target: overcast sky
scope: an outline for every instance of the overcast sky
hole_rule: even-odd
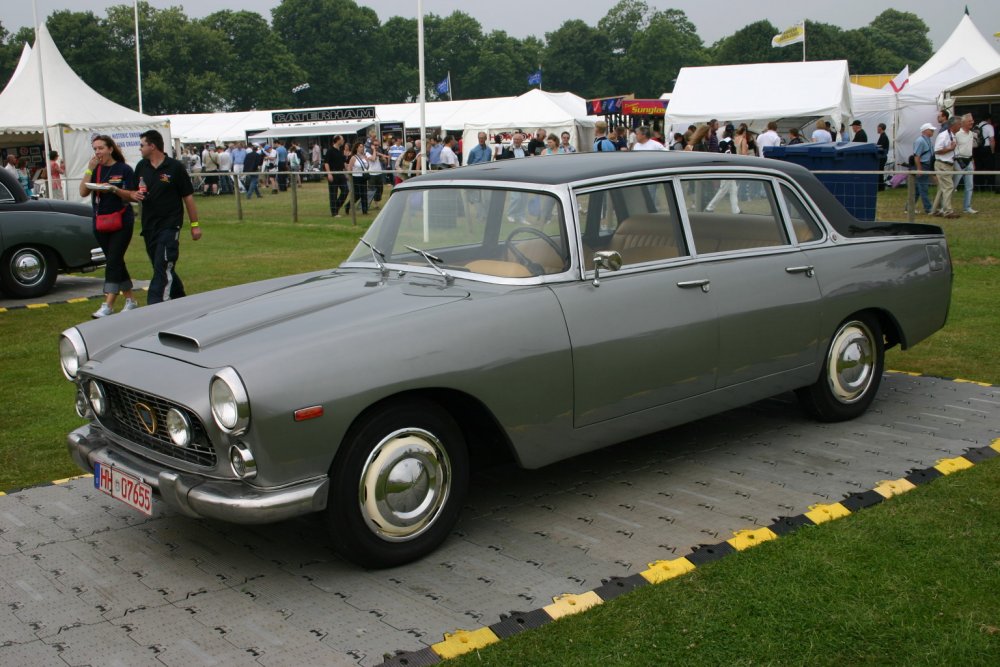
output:
[[[939,47],[957,25],[966,7],[981,32],[1000,50],[1000,42],[993,35],[1000,30],[1000,0],[911,0],[907,3],[885,0],[835,0],[823,3],[793,3],[786,0],[751,0],[744,2],[706,2],[702,0],[645,0],[650,7],[664,9],[672,7],[682,10],[695,25],[701,38],[708,45],[757,20],[766,19],[782,29],[806,17],[793,13],[807,11],[810,19],[850,29],[866,25],[885,9],[894,8],[915,13],[931,28],[929,35],[935,48]],[[618,0],[503,0],[499,2],[471,2],[467,0],[423,0],[424,12],[445,16],[456,10],[462,10],[477,19],[486,31],[501,29],[518,38],[533,35],[542,38],[569,19],[578,18],[594,26]],[[200,17],[222,9],[257,11],[270,21],[272,8],[279,4],[279,0],[202,0],[195,2],[172,0],[149,0],[157,8],[181,5],[189,17]],[[105,16],[107,7],[120,4],[131,4],[131,0],[36,0],[40,19],[57,10],[92,11],[99,16]],[[27,0],[1,0],[3,5],[0,21],[9,32],[33,23],[31,2]],[[357,3],[373,8],[383,21],[395,15],[416,17],[418,0],[363,0]]]

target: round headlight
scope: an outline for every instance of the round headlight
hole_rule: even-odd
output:
[[[173,443],[179,447],[186,447],[192,442],[192,428],[189,418],[181,411],[176,408],[171,408],[166,414],[165,422],[168,433]]]
[[[87,398],[82,390],[78,388],[75,401],[75,409],[78,416],[82,418],[87,418],[91,417],[89,403]]]
[[[86,346],[81,335],[74,327],[63,332],[59,344],[60,362],[64,375],[71,380],[75,380],[80,367],[88,360]]]
[[[106,395],[100,383],[94,380],[90,380],[87,384],[87,396],[94,413],[99,417],[103,417],[107,409],[107,400]]]
[[[231,368],[225,368],[217,373],[212,379],[210,385],[210,400],[213,416],[218,426],[227,433],[238,435],[244,433],[249,423],[250,414],[248,398],[242,382],[237,373]]]
[[[253,479],[257,473],[256,462],[248,446],[241,441],[230,447],[229,453],[231,466],[235,474],[242,479]]]

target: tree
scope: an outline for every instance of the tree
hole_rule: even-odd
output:
[[[795,45],[788,47],[776,48],[771,45],[773,37],[782,31],[767,20],[762,20],[750,24],[738,30],[733,34],[718,41],[711,49],[711,61],[718,65],[800,61],[801,57],[801,45]]]
[[[589,26],[581,20],[574,19],[565,21],[556,31],[546,34],[547,45],[544,56],[545,69],[543,74],[546,87],[570,91],[585,97],[594,97],[606,94],[609,87],[607,76],[607,60],[610,50],[610,44],[607,36],[600,30]]]
[[[125,104],[136,97],[134,93],[136,86],[134,55],[125,62],[125,67],[132,72],[131,76],[123,75],[123,66],[121,53],[134,54],[134,48],[118,43],[115,35],[109,33],[104,21],[91,12],[56,11],[47,18],[46,25],[54,41],[67,63],[79,77],[100,94],[121,104],[136,108],[136,104]],[[116,76],[109,76],[108,72],[116,72]]]
[[[296,101],[291,87],[307,81],[307,75],[261,15],[253,12],[224,10],[205,17],[201,22],[206,27],[218,33],[228,42],[231,59],[225,65],[226,93],[226,106],[233,109],[276,108],[295,106]]]
[[[544,46],[537,38],[529,37],[522,41],[509,35],[504,31],[496,30],[485,36],[480,46],[480,54],[476,65],[471,68],[468,74],[469,80],[464,89],[468,98],[482,98],[504,96],[516,96],[524,93],[529,86],[526,81],[529,74],[537,69],[542,60]],[[547,69],[543,74],[543,80],[548,88],[549,74]]]
[[[371,9],[359,6],[352,0],[283,0],[272,12],[272,27],[309,78],[310,88],[301,95],[300,103],[307,105],[363,104],[381,101],[383,94],[377,82],[387,67],[380,55],[386,47],[377,14]]]
[[[420,89],[418,59],[418,23],[416,19],[394,16],[387,20],[381,27],[382,36],[381,41],[385,46],[381,57],[384,62],[394,64],[379,74],[380,87],[388,101],[395,102],[416,101]]]
[[[631,90],[641,97],[658,97],[664,92],[672,90],[681,67],[703,65],[708,62],[708,54],[694,26],[683,11],[671,9],[654,14],[646,30],[636,35],[627,62],[628,70],[627,79]]]
[[[454,97],[469,98],[468,92],[465,87],[470,83],[468,73],[477,64],[480,53],[480,46],[483,39],[482,28],[478,21],[463,12],[456,11],[444,19],[432,14],[425,16],[425,61],[426,73],[429,79],[424,85],[429,87],[430,97],[438,96],[434,87],[450,70],[452,79]]]
[[[928,37],[928,26],[916,14],[889,9],[877,16],[867,28],[863,29],[873,44],[886,50],[892,56],[884,65],[883,72],[896,72],[908,65],[912,71],[923,65],[933,53],[932,45]]]

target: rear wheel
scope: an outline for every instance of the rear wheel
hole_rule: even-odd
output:
[[[331,470],[331,488],[327,511],[328,524],[340,552],[348,559],[363,567],[378,568],[400,565],[428,554],[442,543],[457,520],[468,486],[468,456],[461,430],[448,413],[433,403],[414,400],[389,405],[371,412],[351,429]]]
[[[797,395],[804,409],[813,417],[821,421],[832,422],[850,420],[863,414],[873,401],[879,387],[884,368],[884,341],[878,321],[871,316],[863,315],[848,320],[840,326],[831,339],[821,375],[815,384],[798,390]]]
[[[42,247],[25,246],[8,250],[0,259],[0,288],[12,298],[32,298],[47,294],[55,283],[59,268],[57,256],[50,249]]]

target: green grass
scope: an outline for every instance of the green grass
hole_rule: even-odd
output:
[[[659,585],[648,586],[594,608],[461,657],[453,663],[456,667],[474,666],[701,665],[994,665],[1000,663],[1000,560],[995,541],[1000,532],[1000,460],[995,459],[846,518],[798,532],[726,558]]]

